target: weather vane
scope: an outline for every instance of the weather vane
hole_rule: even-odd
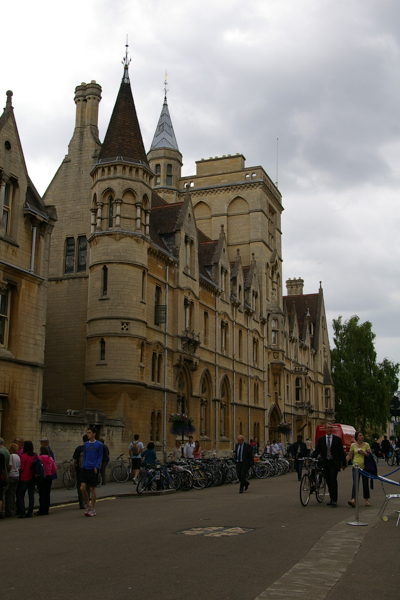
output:
[[[128,56],[128,46],[129,48],[128,41],[128,34],[126,37],[126,43],[125,48],[126,46],[126,52],[125,56],[122,61],[121,61],[124,66],[124,68],[128,68],[131,61],[130,57],[129,59]]]
[[[165,74],[164,88],[165,98],[165,102],[167,99],[167,94],[168,90],[167,85],[168,74],[166,69]]]

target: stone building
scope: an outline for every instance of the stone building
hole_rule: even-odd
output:
[[[242,153],[197,161],[195,176],[181,176],[182,158],[173,129],[166,97],[149,153],[145,151],[131,89],[126,58],[122,81],[104,140],[101,144],[97,125],[101,88],[96,82],[80,85],[75,90],[76,122],[68,152],[44,196],[45,205],[57,210],[58,222],[53,234],[50,260],[44,392],[44,407],[40,427],[62,447],[87,423],[96,424],[109,443],[112,453],[124,450],[135,432],[145,441],[153,440],[160,451],[167,452],[175,442],[168,425],[169,414],[184,409],[192,418],[203,449],[230,450],[238,433],[264,441],[278,434],[278,424],[290,418],[293,429],[302,431],[324,416],[322,411],[304,416],[295,397],[296,369],[308,367],[303,389],[313,389],[306,398],[315,403],[331,384],[325,376],[314,336],[306,337],[301,304],[284,302],[282,295],[281,194],[261,166],[247,168]],[[314,327],[324,314],[321,289],[322,310],[313,313]],[[317,335],[327,345],[326,329]],[[302,349],[294,356],[289,353],[297,346]]]
[[[29,177],[15,119],[11,91],[7,91],[6,106],[0,120],[0,434],[8,442],[17,435],[37,441],[42,404],[42,395],[48,270],[51,233],[56,219],[55,210],[45,206]]]

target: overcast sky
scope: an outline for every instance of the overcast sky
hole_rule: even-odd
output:
[[[400,3],[393,0],[159,0],[71,0],[67,2],[15,0],[2,6],[1,71],[3,106],[8,88],[14,92],[13,103],[29,173],[39,191],[43,194],[65,154],[74,129],[75,107],[73,100],[75,85],[95,79],[103,88],[99,119],[100,139],[104,137],[122,77],[126,33],[129,37],[130,79],[145,146],[148,151],[162,107],[165,69],[169,70],[168,101],[175,132],[184,162],[183,175],[194,174],[196,159],[243,152],[247,166],[262,165],[274,182],[276,178],[276,141],[279,137],[279,188],[283,197],[283,278],[303,277],[306,293],[315,293],[322,281],[328,320],[358,314],[362,322],[372,321],[379,361],[385,357],[400,363],[400,268],[399,264],[400,122]]]

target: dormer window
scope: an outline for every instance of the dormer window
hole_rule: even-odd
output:
[[[192,248],[193,240],[187,236],[185,236],[185,269],[187,273],[191,274],[192,270],[193,255]]]
[[[5,185],[4,195],[3,212],[3,219],[4,233],[9,235],[10,231],[10,227],[12,202],[12,195],[13,187],[8,181]]]

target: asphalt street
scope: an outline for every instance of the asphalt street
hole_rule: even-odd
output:
[[[395,526],[400,502],[396,501],[389,505],[387,522],[378,520],[376,515],[384,498],[380,485],[372,492],[371,509],[362,508],[360,519],[369,523],[366,527],[354,527],[346,524],[354,519],[355,511],[347,505],[351,489],[351,469],[339,474],[339,506],[334,510],[312,497],[307,507],[302,507],[299,500],[299,485],[295,474],[264,480],[253,480],[247,492],[239,494],[237,485],[156,496],[124,495],[133,493],[133,483],[107,485],[100,488],[100,495],[110,496],[96,503],[97,517],[86,518],[76,504],[66,503],[75,499],[75,492],[54,489],[51,502],[61,504],[52,508],[49,516],[29,519],[7,519],[0,521],[0,535],[2,550],[0,596],[2,600],[81,599],[91,596],[107,599],[186,600],[189,596],[199,600],[238,599],[242,600],[303,598],[307,600],[371,599],[397,597],[400,581],[398,565],[400,528]]]

